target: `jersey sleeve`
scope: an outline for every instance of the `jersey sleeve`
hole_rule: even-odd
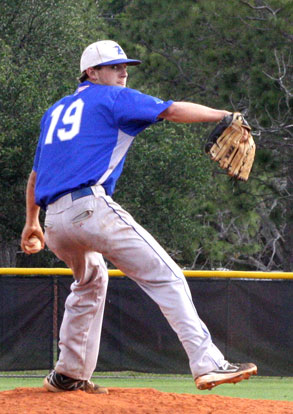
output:
[[[172,104],[173,100],[165,101],[129,88],[123,88],[116,98],[113,108],[114,117],[118,127],[124,132],[130,135],[134,136],[149,126],[161,120],[157,117]]]
[[[34,159],[33,165],[33,169],[36,173],[38,169],[40,155],[41,151],[41,147],[43,139],[43,126],[45,122],[46,115],[47,111],[43,116],[40,123],[40,134],[38,143],[35,154]]]

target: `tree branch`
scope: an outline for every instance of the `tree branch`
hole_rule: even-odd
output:
[[[242,0],[240,0],[242,4],[246,5],[251,8],[251,9],[260,11],[263,10],[267,11],[273,15],[274,17],[284,8],[281,8],[281,7],[275,10],[273,10],[270,6],[266,4],[262,6],[255,6],[251,5],[248,1]]]
[[[286,65],[283,53],[282,53],[280,58],[275,48],[274,50],[274,54],[278,69],[278,77],[274,77],[270,75],[263,71],[264,74],[272,80],[277,82],[282,90],[284,91],[285,95],[286,104],[289,110],[290,106],[289,100],[293,97],[293,94],[287,87],[284,83],[284,81],[287,75],[287,70],[288,62],[287,65]],[[289,58],[290,60],[290,55]]]

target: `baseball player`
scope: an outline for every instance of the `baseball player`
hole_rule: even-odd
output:
[[[26,222],[22,234],[21,247],[29,255],[29,237],[38,236],[44,248],[45,241],[51,251],[72,269],[75,280],[65,304],[65,312],[60,331],[60,355],[55,368],[44,380],[44,386],[48,391],[81,390],[94,393],[107,393],[107,389],[95,384],[90,380],[97,363],[108,279],[108,273],[103,257],[107,259],[134,281],[156,302],[181,342],[188,356],[191,372],[199,389],[209,389],[222,383],[231,382],[235,383],[248,378],[258,370],[253,363],[235,364],[229,363],[212,341],[208,328],[198,317],[187,282],[181,270],[152,236],[135,221],[133,217],[112,199],[116,183],[122,171],[126,155],[136,135],[151,125],[163,120],[188,123],[195,122],[217,122],[230,112],[187,102],[164,101],[126,87],[128,65],[139,65],[141,61],[128,58],[122,48],[114,40],[97,41],[88,46],[82,54],[80,64],[81,75],[79,85],[74,93],[61,99],[46,111],[41,121],[41,130],[34,160],[33,168],[28,180],[26,202]],[[40,207],[46,211],[44,236],[39,220]]]

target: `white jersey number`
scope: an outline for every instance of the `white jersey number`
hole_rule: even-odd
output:
[[[78,99],[71,104],[66,110],[62,119],[63,126],[71,125],[71,127],[68,131],[64,128],[58,128],[57,133],[58,138],[62,141],[70,140],[74,138],[78,134],[80,130],[81,119],[84,105],[83,99]],[[54,132],[63,109],[65,105],[58,105],[51,114],[51,122],[45,140],[45,144],[52,144]]]

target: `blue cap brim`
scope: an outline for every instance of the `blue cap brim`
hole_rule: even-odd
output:
[[[118,59],[116,60],[108,61],[104,63],[99,64],[98,66],[105,66],[118,64],[122,64],[124,63],[131,66],[142,64],[140,60],[128,59]]]

